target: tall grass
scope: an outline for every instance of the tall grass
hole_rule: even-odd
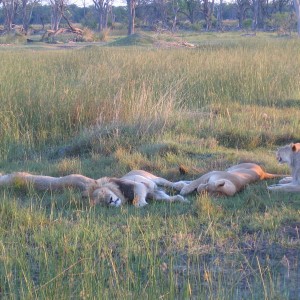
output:
[[[233,102],[244,104],[252,104],[275,107],[296,106],[299,93],[298,50],[298,40],[284,41],[270,40],[266,42],[260,41],[248,44],[243,42],[232,47],[208,46],[193,50],[159,50],[103,48],[67,51],[17,51],[1,53],[0,98],[3,108],[0,117],[2,126],[1,137],[1,152],[4,157],[16,144],[35,149],[50,143],[60,143],[75,135],[81,130],[97,123],[106,124],[113,122],[132,124],[145,118],[154,120],[170,118],[180,108],[198,109],[215,103],[228,105]]]

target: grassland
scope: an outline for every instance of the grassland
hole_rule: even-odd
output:
[[[90,177],[119,176],[134,168],[144,169],[173,180],[196,178],[201,173],[215,169],[223,169],[238,162],[249,161],[259,163],[271,173],[289,173],[288,167],[277,165],[274,153],[277,146],[300,140],[300,67],[299,40],[266,35],[247,38],[231,34],[186,35],[177,37],[196,44],[197,48],[158,48],[152,45],[153,36],[139,46],[130,46],[121,40],[117,45],[87,46],[71,49],[37,45],[32,46],[0,47],[1,62],[0,71],[0,158],[0,171],[4,173],[23,170],[39,174],[59,176],[71,173],[80,173]],[[215,198],[208,195],[192,195],[189,204],[151,203],[143,210],[128,206],[117,209],[102,207],[89,207],[75,190],[62,193],[40,193],[6,188],[0,190],[0,299],[275,299],[300,299],[300,259],[300,195],[271,193],[266,191],[266,181],[246,187],[244,191],[231,198]],[[183,177],[178,172],[178,164],[186,165],[192,172]],[[153,38],[167,40],[163,35]]]

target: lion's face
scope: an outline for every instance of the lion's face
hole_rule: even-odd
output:
[[[287,163],[289,164],[291,160],[291,156],[293,153],[292,147],[290,145],[286,145],[288,146],[279,147],[276,153],[276,157],[277,161],[281,164]]]
[[[204,192],[208,192],[209,194],[217,196],[233,196],[236,192],[237,190],[233,183],[231,181],[224,179],[221,179],[217,180],[211,181],[206,184],[201,184],[197,189],[198,193]]]
[[[92,196],[93,202],[93,204],[104,204],[109,206],[118,207],[122,204],[122,200],[110,190],[108,188],[102,187],[103,188],[99,188],[94,191]]]

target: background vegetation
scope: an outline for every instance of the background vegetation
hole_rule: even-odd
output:
[[[300,139],[299,40],[280,38],[266,34],[253,37],[242,37],[236,34],[208,34],[199,36],[185,33],[184,39],[197,45],[194,49],[172,47],[175,38],[162,35],[138,36],[134,46],[128,46],[128,39],[119,39],[118,46],[83,46],[74,48],[34,45],[10,47],[1,47],[0,88],[0,101],[2,108],[0,114],[0,167],[2,172],[27,171],[39,174],[58,176],[73,173],[80,173],[90,177],[121,176],[133,168],[144,169],[173,180],[194,178],[213,169],[223,169],[238,162],[250,161],[258,163],[270,172],[289,173],[288,167],[278,165],[274,153],[276,147]],[[191,195],[189,204],[150,203],[146,208],[138,209],[130,206],[114,209],[99,206],[90,208],[76,191],[68,190],[63,193],[47,193],[1,188],[0,215],[0,297],[5,299],[135,299],[143,297],[149,299],[299,299],[300,253],[300,196],[295,194],[267,193],[266,186],[271,181],[254,184],[232,198],[215,198],[208,195]],[[184,164],[191,172],[183,177],[178,171],[178,164]]]

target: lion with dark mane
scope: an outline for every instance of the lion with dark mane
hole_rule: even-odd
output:
[[[91,205],[100,203],[118,207],[126,202],[131,203],[137,207],[142,207],[148,204],[146,200],[151,198],[155,200],[159,200],[171,202],[177,201],[184,202],[189,202],[180,195],[171,196],[158,186],[174,189],[180,191],[187,183],[183,181],[175,182],[171,182],[163,178],[154,175],[148,172],[140,170],[134,170],[120,178],[106,177],[95,180],[79,174],[73,174],[61,177],[55,177],[38,175],[34,175],[24,172],[17,172],[0,176],[0,186],[25,187],[31,187],[37,190],[62,190],[68,188],[76,188],[82,191],[82,196],[90,198]]]
[[[101,203],[117,207],[127,202],[132,204],[137,207],[142,207],[148,204],[146,200],[149,199],[171,202],[177,201],[182,202],[189,202],[180,195],[170,196],[163,190],[158,187],[159,186],[170,188],[180,191],[187,183],[183,181],[175,182],[171,182],[163,178],[154,175],[148,172],[141,170],[134,170],[119,178],[104,177],[97,180],[97,187],[92,191],[91,196],[94,204]]]

